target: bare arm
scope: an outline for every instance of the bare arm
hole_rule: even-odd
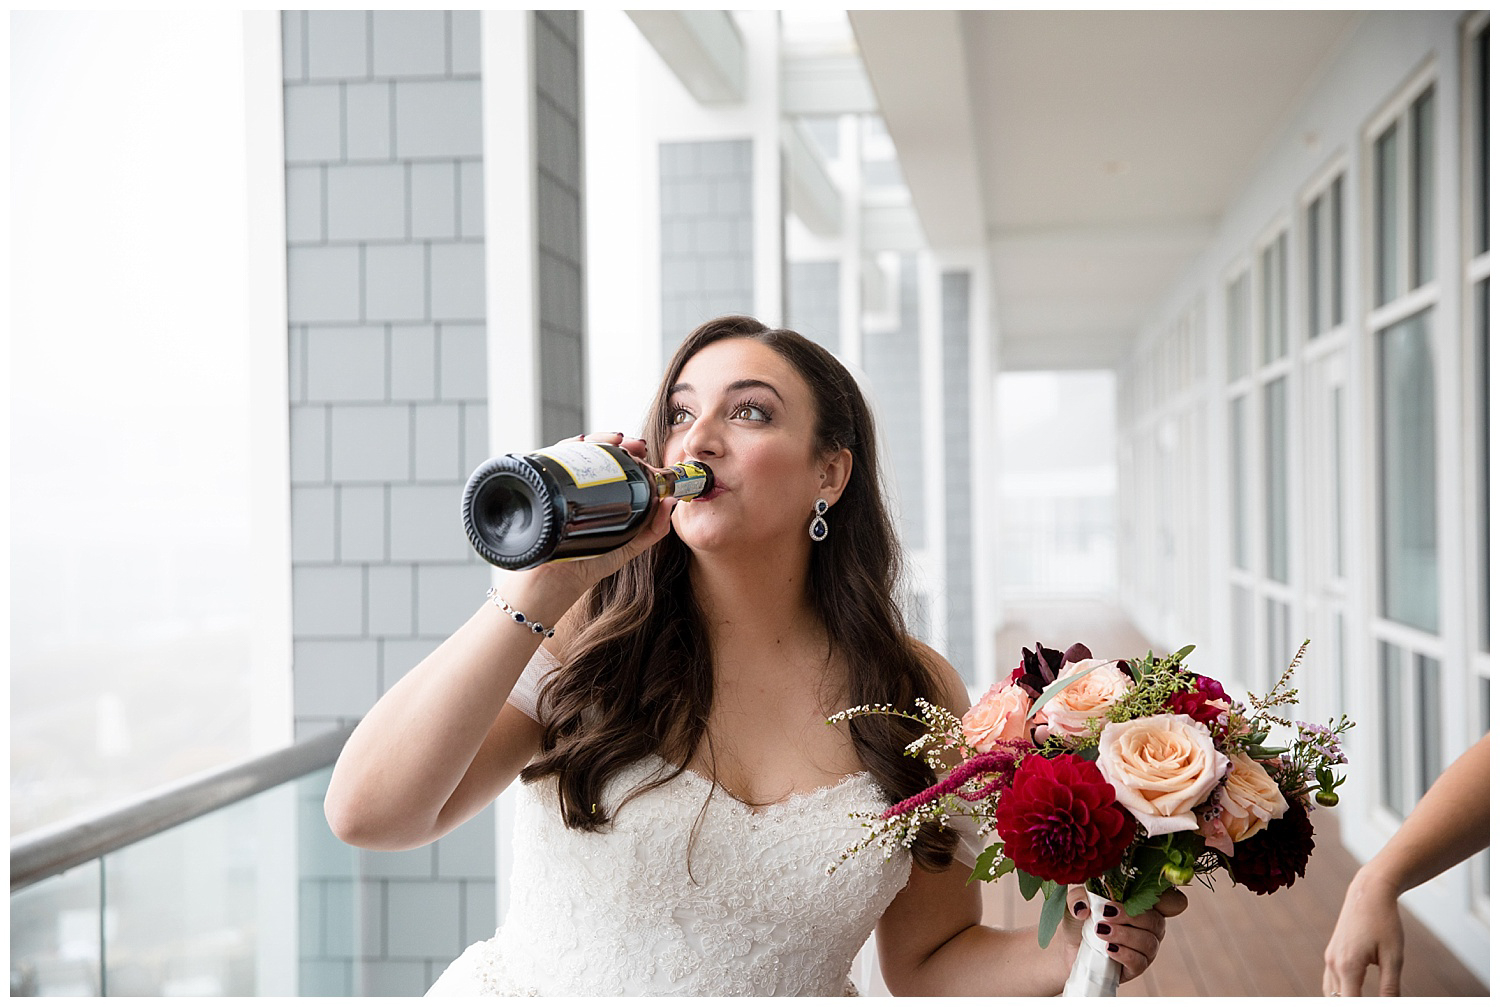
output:
[[[1357,872],[1350,885],[1333,935],[1325,951],[1324,992],[1348,996],[1359,995],[1368,966],[1378,965],[1381,995],[1399,995],[1404,939],[1397,904],[1400,895],[1451,868],[1489,845],[1489,737],[1488,733],[1443,772],[1388,843]]]
[[[1069,892],[1069,910],[1047,950],[1038,947],[1036,929],[1008,931],[982,925],[980,882],[968,883],[969,867],[958,863],[936,875],[913,866],[908,886],[893,900],[877,926],[877,942],[884,979],[894,995],[1057,995],[1064,985],[1081,941],[1081,920],[1089,916],[1082,888]],[[1130,919],[1121,913],[1106,939],[1118,947],[1110,956],[1121,963],[1124,981],[1139,975],[1155,957],[1165,930],[1165,918],[1183,911],[1187,899],[1174,890],[1163,897],[1157,909]],[[970,707],[966,689],[956,672],[939,655],[923,648],[948,691],[943,703],[960,717]]]
[[[507,787],[536,752],[541,740],[541,726],[506,701],[543,637],[525,630],[494,605],[485,603],[468,621],[382,696],[354,731],[336,763],[325,801],[325,813],[336,836],[353,845],[380,850],[408,849],[430,843],[477,813]],[[670,526],[671,501],[657,509],[650,526],[628,545],[593,560],[551,565],[505,576],[500,594],[531,620],[558,626],[558,651],[565,647],[568,635],[567,614],[590,587],[662,538]]]

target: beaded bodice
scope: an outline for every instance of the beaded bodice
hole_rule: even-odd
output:
[[[867,772],[855,774],[824,788],[754,811],[695,773],[685,772],[621,807],[608,832],[592,833],[569,829],[561,823],[555,785],[551,780],[519,786],[509,912],[495,938],[470,948],[431,992],[563,995],[841,995],[847,991],[850,964],[886,908],[907,881],[911,858],[903,851],[886,861],[872,849],[827,872],[843,850],[864,834],[850,812],[880,810],[888,802]],[[672,768],[658,758],[644,759],[610,783],[605,795],[612,808],[635,786]]]

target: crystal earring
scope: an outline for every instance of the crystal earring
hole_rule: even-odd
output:
[[[830,506],[825,499],[819,498],[815,505],[815,515],[809,527],[809,536],[815,543],[825,540],[829,532],[829,525],[824,516]]]

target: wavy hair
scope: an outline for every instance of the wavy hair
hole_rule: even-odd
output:
[[[582,627],[540,696],[543,733],[539,756],[520,773],[526,782],[557,776],[560,810],[567,827],[593,831],[604,830],[617,810],[604,807],[603,790],[618,773],[644,757],[656,754],[675,769],[632,790],[620,805],[680,775],[703,745],[712,765],[712,744],[707,731],[714,693],[713,661],[703,617],[689,582],[689,550],[673,532],[615,574],[599,582],[582,600]],[[645,430],[649,462],[659,466],[669,431],[669,395],[688,360],[710,343],[733,338],[754,339],[775,351],[796,369],[812,391],[816,407],[815,448],[821,455],[848,448],[854,456],[850,480],[839,500],[833,530],[811,552],[807,590],[834,651],[845,660],[849,704],[891,704],[898,709],[913,709],[917,698],[943,695],[938,679],[908,635],[895,599],[901,572],[899,543],[882,495],[872,414],[853,377],[828,351],[793,331],[769,328],[751,317],[727,316],[700,325],[676,350],[652,403]],[[864,717],[848,722],[858,759],[894,803],[936,782],[931,767],[903,753],[921,729],[900,717]],[[929,826],[911,848],[917,864],[937,871],[951,864],[954,834]]]

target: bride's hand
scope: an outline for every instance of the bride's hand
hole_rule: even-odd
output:
[[[1099,924],[1099,937],[1110,946],[1109,957],[1122,966],[1121,983],[1134,979],[1147,969],[1158,953],[1166,931],[1166,920],[1183,912],[1189,902],[1182,892],[1174,888],[1163,894],[1153,909],[1134,917],[1126,916],[1123,905],[1113,902],[1107,903],[1104,913],[1107,919]],[[1081,927],[1088,924],[1090,917],[1087,896],[1083,888],[1075,887],[1068,892],[1069,916],[1064,925],[1069,943],[1075,946],[1081,942]]]
[[[506,589],[518,596],[538,596],[538,612],[555,607],[558,599],[565,599],[567,608],[599,581],[618,571],[665,536],[670,528],[671,515],[677,500],[668,498],[659,501],[646,527],[628,543],[605,554],[580,560],[558,563],[545,563],[528,570],[505,574]],[[618,432],[582,434],[572,440],[612,444],[622,448],[638,460],[645,461],[647,445],[642,438],[629,438]]]

